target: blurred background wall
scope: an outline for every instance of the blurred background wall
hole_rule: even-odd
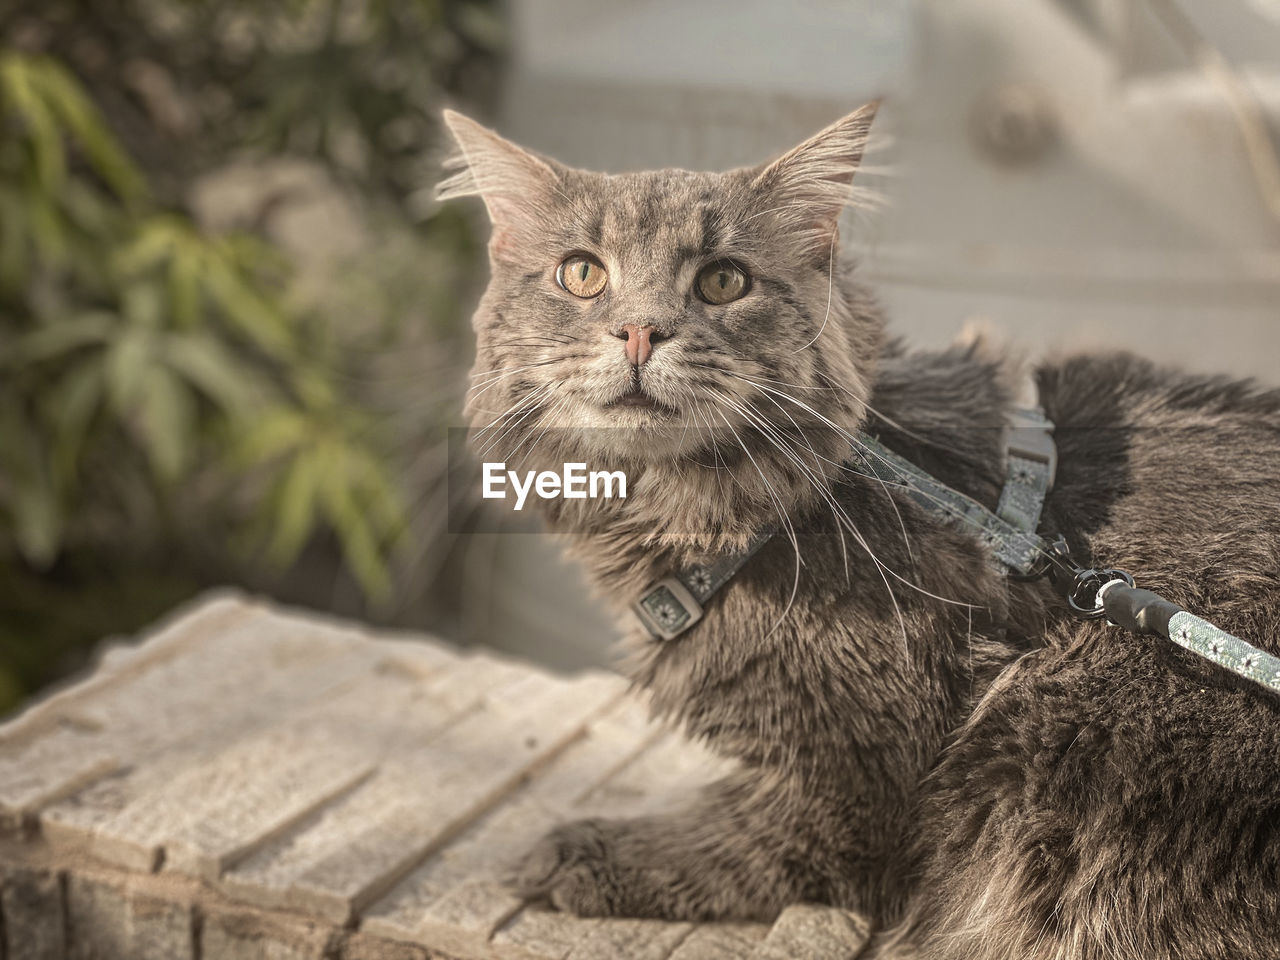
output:
[[[872,158],[891,175],[866,178],[886,199],[885,209],[850,216],[846,235],[900,330],[918,341],[944,342],[970,320],[988,321],[1037,351],[1058,348],[1132,348],[1200,369],[1269,376],[1280,346],[1276,307],[1280,290],[1280,169],[1275,160],[1275,120],[1280,111],[1280,4],[1267,0],[959,0],[748,2],[602,2],[528,0],[513,7],[513,65],[501,119],[512,136],[571,162],[613,170],[669,165],[714,168],[759,162],[873,96],[888,97],[876,126],[887,143]],[[1236,90],[1259,127],[1264,154],[1251,161],[1239,121]],[[1229,69],[1206,70],[1202,60],[1219,56]]]
[[[1280,344],[1280,4],[1273,0],[700,0],[473,0],[294,0],[286,5],[237,0],[11,0],[0,9],[0,703],[11,704],[76,663],[96,636],[134,628],[197,588],[230,581],[310,605],[525,653],[559,666],[608,662],[612,629],[548,537],[447,532],[444,430],[455,423],[470,349],[465,317],[483,281],[482,211],[432,205],[440,105],[451,102],[563,161],[612,171],[668,165],[715,169],[765,160],[873,96],[884,96],[877,148],[860,177],[884,203],[848,212],[844,241],[882,297],[896,331],[921,344],[940,345],[974,322],[995,329],[1032,355],[1063,349],[1132,349],[1187,367],[1276,380]]]

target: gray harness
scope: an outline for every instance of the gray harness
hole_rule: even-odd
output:
[[[1232,672],[1280,693],[1280,659],[1227,633],[1150,591],[1138,589],[1129,573],[1109,568],[1084,568],[1073,562],[1065,540],[1048,541],[1036,533],[1047,494],[1053,487],[1058,457],[1052,434],[1054,426],[1039,408],[1016,410],[1006,437],[1006,481],[995,512],[943,483],[866,434],[859,434],[850,467],[902,492],[931,513],[971,529],[988,548],[993,559],[1012,574],[1028,579],[1047,576],[1074,615],[1082,619],[1103,619],[1135,632],[1163,636]],[[739,552],[728,553],[676,572],[649,587],[632,606],[636,615],[654,640],[674,641],[702,619],[706,603],[778,532],[769,528]]]
[[[1057,466],[1057,449],[1052,437],[1053,425],[1039,408],[1016,408],[1011,427],[1006,432],[1006,481],[995,513],[937,480],[864,433],[858,436],[859,447],[849,462],[851,468],[874,477],[887,486],[900,489],[927,510],[951,520],[968,523],[991,548],[995,559],[1021,575],[1030,575],[1043,550],[1036,531],[1046,497],[1053,484]],[[704,606],[777,531],[772,527],[752,540],[741,552],[727,554],[677,572],[649,587],[632,608],[654,639],[673,640],[702,619]]]

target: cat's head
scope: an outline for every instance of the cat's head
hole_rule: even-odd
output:
[[[467,408],[472,427],[506,439],[494,445],[497,454],[527,440],[560,446],[574,460],[589,454],[670,460],[773,427],[790,435],[830,420],[849,431],[860,423],[881,334],[878,323],[852,284],[843,283],[836,220],[848,202],[876,108],[873,103],[831,125],[773,162],[717,174],[670,170],[612,175],[572,169],[523,149],[456,112],[444,116],[459,148],[454,173],[439,188],[441,198],[480,195],[491,217],[491,281],[474,318],[478,346]]]

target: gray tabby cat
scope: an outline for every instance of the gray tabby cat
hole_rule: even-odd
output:
[[[633,633],[627,670],[663,713],[740,765],[674,815],[567,823],[542,840],[515,871],[518,891],[580,914],[682,919],[770,918],[792,901],[818,901],[863,911],[879,928],[875,956],[991,960],[1280,958],[1280,700],[1164,641],[1070,619],[1045,583],[1015,581],[994,568],[979,540],[843,465],[861,428],[958,490],[994,507],[1004,479],[1001,433],[1020,374],[997,350],[980,344],[916,353],[887,338],[875,304],[841,261],[835,234],[874,115],[874,104],[844,118],[769,165],[714,174],[670,170],[613,176],[575,170],[528,152],[454,112],[445,115],[462,155],[441,196],[481,195],[492,219],[491,281],[476,313],[477,363],[469,417],[491,452],[549,466],[572,460],[628,473],[627,499],[545,501],[550,528],[566,534],[606,599],[622,611],[651,582],[776,526],[783,529],[710,604],[704,622],[670,643]],[[1229,379],[1194,377],[1116,353],[1050,362],[1035,370],[1040,402],[1056,425],[1061,462],[1041,531],[1065,534],[1076,556],[1135,571],[1143,584],[1273,653],[1280,653],[1280,393]]]

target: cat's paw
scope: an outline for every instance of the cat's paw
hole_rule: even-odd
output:
[[[557,909],[583,916],[653,916],[662,914],[655,893],[675,876],[662,876],[650,865],[624,861],[620,855],[621,848],[634,849],[633,844],[620,844],[621,835],[628,829],[626,822],[593,819],[568,823],[555,829],[541,839],[515,866],[506,878],[509,886],[523,898],[548,900]]]

